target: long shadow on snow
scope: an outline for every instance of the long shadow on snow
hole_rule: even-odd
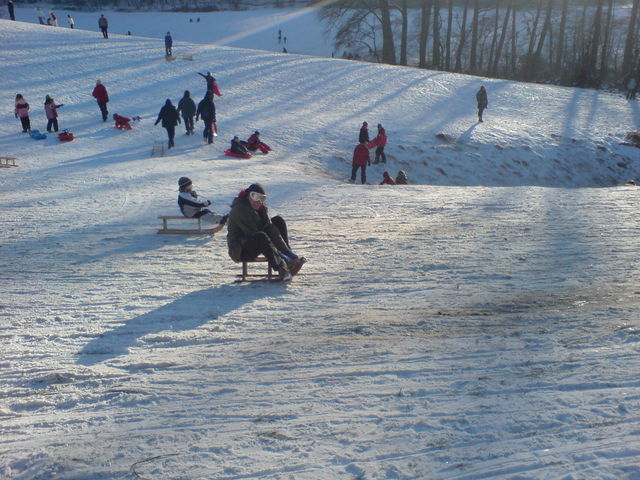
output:
[[[275,296],[282,295],[283,290],[276,285],[263,285],[267,288],[249,288],[245,285],[223,285],[190,293],[172,302],[147,313],[134,318],[111,330],[104,333],[87,343],[78,354],[77,364],[89,366],[127,354],[129,349],[143,336],[164,331],[178,332],[190,330],[205,324],[256,300],[269,296]]]

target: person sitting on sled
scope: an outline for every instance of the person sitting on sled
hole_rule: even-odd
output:
[[[393,178],[389,175],[388,171],[384,171],[383,174],[383,179],[380,183],[379,185],[394,185],[396,184]]]
[[[234,262],[253,261],[261,254],[268,260],[270,266],[279,273],[280,279],[284,281],[291,280],[292,275],[296,275],[306,261],[305,257],[300,257],[293,253],[289,245],[286,221],[280,216],[269,217],[266,201],[265,189],[259,183],[255,183],[241,190],[238,196],[233,200],[227,226],[228,230],[227,239],[229,256]]]
[[[261,141],[259,137],[260,134],[259,131],[255,131],[249,138],[246,143],[246,146],[249,151],[255,151],[259,149],[262,153],[267,154],[272,149],[268,145]]]
[[[403,170],[400,170],[397,175],[395,181],[396,185],[408,185],[408,180],[406,174]]]
[[[228,215],[217,215],[207,208],[213,203],[211,201],[199,196],[193,189],[191,180],[187,177],[181,177],[178,181],[179,189],[178,204],[183,216],[191,218],[201,218],[208,222],[224,225],[227,221]]]
[[[128,130],[133,129],[129,122],[133,120],[139,121],[141,117],[137,116],[132,118],[124,116],[114,113],[113,115],[113,119],[115,122],[115,127],[121,130]]]
[[[234,136],[232,140],[231,139],[231,144],[230,151],[233,153],[240,155],[250,155],[248,151],[246,146],[240,141],[238,136]]]

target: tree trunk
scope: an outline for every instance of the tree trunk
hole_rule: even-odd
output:
[[[392,65],[396,64],[396,58],[394,41],[390,15],[389,5],[388,0],[379,0],[379,5],[380,11],[383,43],[382,48],[382,53],[383,63],[392,64]]]
[[[454,72],[460,72],[462,68],[461,65],[461,58],[464,45],[466,38],[466,32],[467,14],[470,0],[466,0],[463,9],[463,18],[460,33],[460,40],[456,52],[456,60],[454,68]]]
[[[498,43],[493,65],[491,72],[492,76],[496,76],[498,72],[499,61],[503,47],[507,32],[509,19],[513,6],[514,0],[510,0],[508,4],[506,14],[503,23],[500,39]]]
[[[539,64],[540,59],[542,55],[542,51],[547,34],[550,28],[553,9],[554,0],[548,0],[547,7],[546,15],[541,34],[539,39],[537,48],[535,53],[533,62],[534,72],[536,71]]]
[[[559,36],[557,46],[557,50],[558,52],[556,60],[556,67],[555,69],[558,75],[562,76],[563,64],[565,45],[565,33],[567,18],[568,0],[563,0],[561,19],[559,29]]]
[[[634,63],[634,55],[637,41],[636,36],[636,26],[639,7],[640,9],[640,0],[634,0],[631,12],[625,45],[624,52],[622,70],[623,79],[626,83],[633,73]]]
[[[407,66],[407,50],[408,28],[408,13],[407,0],[402,0],[401,12],[402,18],[401,44],[400,51],[400,64]]]
[[[596,12],[594,17],[593,32],[591,43],[591,49],[589,57],[589,64],[588,68],[591,76],[590,81],[591,85],[596,88],[599,88],[598,82],[599,76],[597,72],[598,68],[598,52],[600,47],[601,37],[601,24],[603,5],[603,0],[597,0]]]
[[[426,68],[426,61],[427,43],[429,34],[430,22],[431,0],[422,0],[421,19],[420,44],[419,47],[419,68]]]
[[[445,70],[450,72],[451,58],[451,35],[452,31],[453,9],[453,0],[449,0],[448,7],[447,28],[446,41],[446,45],[445,49],[446,53],[445,62]]]
[[[439,0],[434,0],[433,23],[433,43],[432,64],[432,68],[439,70],[441,67],[441,59],[440,52],[441,48],[440,39],[440,7]]]
[[[511,78],[515,78],[517,69],[517,40],[516,17],[516,9],[514,4],[512,12],[512,23],[511,46]]]
[[[469,73],[475,73],[477,68],[477,55],[478,33],[479,2],[479,0],[474,0],[474,10],[472,24],[472,32],[471,47],[470,58]]]
[[[607,77],[608,63],[608,55],[609,45],[611,34],[611,26],[613,6],[613,0],[609,0],[608,5],[607,19],[606,21],[604,35],[603,44],[601,52],[601,62],[600,73],[598,79],[598,84],[601,85],[605,81]]]
[[[493,67],[493,63],[494,55],[497,43],[498,34],[499,16],[500,4],[500,0],[496,0],[496,8],[493,34],[490,51],[488,64],[487,67],[487,75],[490,75]]]

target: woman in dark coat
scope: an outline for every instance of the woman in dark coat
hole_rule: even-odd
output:
[[[213,144],[214,128],[216,117],[215,105],[212,98],[214,92],[207,91],[206,95],[198,104],[196,115],[196,122],[201,117],[204,123],[203,137],[206,139],[209,144]]]
[[[184,95],[180,101],[179,100],[177,111],[181,112],[184,123],[186,130],[187,135],[194,135],[194,117],[196,113],[196,107],[195,103],[191,97],[189,90],[185,90]]]
[[[488,106],[488,98],[486,90],[484,86],[481,86],[479,90],[476,95],[478,112],[478,121],[483,122],[482,116],[484,111]]]
[[[167,99],[165,104],[160,111],[157,119],[154,125],[156,125],[162,120],[162,127],[166,129],[168,136],[168,149],[174,147],[175,130],[175,126],[181,122],[177,111],[170,99]]]

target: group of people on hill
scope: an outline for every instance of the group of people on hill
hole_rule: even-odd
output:
[[[372,140],[369,139],[368,122],[364,121],[360,129],[358,143],[353,152],[352,163],[352,172],[350,180],[351,183],[355,182],[356,176],[359,168],[361,172],[361,183],[366,184],[366,167],[371,165],[371,160],[369,150],[376,147],[374,164],[382,163],[386,163],[386,156],[384,151],[387,141],[386,129],[378,122],[377,129],[377,136]]]
[[[193,188],[191,178],[181,176],[178,181],[178,205],[183,215],[193,218],[201,218],[212,223],[227,225],[227,244],[230,258],[236,262],[255,260],[259,255],[263,255],[278,274],[282,281],[290,281],[293,275],[298,273],[306,261],[304,257],[296,255],[290,247],[286,221],[280,216],[269,217],[266,202],[267,198],[263,185],[254,183],[243,189],[233,201],[230,212],[224,215],[215,214],[210,208],[212,202],[198,195]]]
[[[58,26],[58,17],[54,11],[50,11],[48,18],[45,14],[41,7],[36,7],[35,9],[38,20],[41,25]],[[70,14],[67,14],[67,21],[69,28],[73,29],[75,25],[75,22],[73,18]],[[13,0],[9,0],[10,1],[13,5]],[[16,19],[12,17],[12,21]]]
[[[31,131],[30,110],[30,106],[22,94],[17,94],[15,100],[15,107],[14,111],[15,117],[20,119],[24,134]],[[50,131],[58,132],[59,128],[58,123],[58,115],[57,110],[65,105],[63,104],[57,104],[50,95],[46,95],[44,103],[44,111],[47,122],[47,132],[52,132]]]

